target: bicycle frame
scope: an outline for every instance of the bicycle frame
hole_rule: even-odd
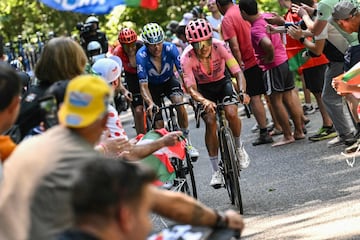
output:
[[[197,199],[197,191],[193,169],[193,165],[190,159],[191,159],[186,149],[185,154],[186,152],[185,160],[176,158],[170,160],[176,170],[176,175],[177,179],[175,179],[178,190],[179,188],[183,192],[191,195],[190,189],[186,175],[190,175],[191,186],[192,190],[192,196]],[[177,121],[177,117],[175,113],[175,108],[190,103],[188,102],[175,103],[165,106],[165,102],[162,102],[163,107],[162,105],[159,109],[159,111],[164,111],[167,123],[166,127],[169,132],[173,131],[177,131],[180,129]],[[154,129],[155,121],[155,116],[154,112],[151,121],[151,125]]]

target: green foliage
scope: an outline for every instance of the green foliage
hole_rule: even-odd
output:
[[[88,16],[69,12],[61,12],[49,8],[38,1],[28,0],[0,0],[0,30],[4,36],[6,41],[15,40],[18,35],[22,35],[24,39],[35,41],[36,32],[41,32],[46,36],[49,31],[53,31],[57,35],[69,35],[78,34],[76,27],[76,23],[85,21]],[[156,10],[150,10],[139,8],[133,8],[121,6],[116,8],[112,13],[104,16],[99,16],[101,30],[105,31],[111,44],[117,39],[117,35],[120,29],[124,27],[133,27],[138,33],[146,23],[153,22],[157,22],[164,28],[170,20],[175,20],[180,21],[184,13],[189,12],[197,3],[197,1],[183,0],[159,0],[159,8]],[[259,6],[261,11],[274,12],[278,12],[281,16],[286,10],[280,8],[277,1],[269,0],[259,0]]]
[[[48,32],[52,31],[59,35],[69,35],[75,28],[77,22],[84,20],[87,16],[68,12],[60,12],[47,7],[38,1],[22,0],[2,0],[0,4],[0,29],[5,38],[6,41],[15,40],[19,34],[25,39],[32,40],[35,36],[36,32],[42,32],[45,36]]]
[[[287,9],[281,8],[278,2],[273,0],[258,0],[258,4],[261,11],[264,12],[275,12],[282,16],[287,12]]]

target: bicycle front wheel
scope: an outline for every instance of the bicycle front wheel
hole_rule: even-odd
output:
[[[195,182],[195,178],[193,170],[193,166],[191,162],[190,157],[186,151],[186,157],[184,160],[176,158],[172,158],[172,162],[176,172],[176,181],[178,190],[187,194],[197,199],[197,190]]]
[[[238,169],[239,169],[237,159],[235,144],[231,130],[227,127],[221,128],[221,138],[223,146],[223,156],[224,168],[226,171],[226,177],[228,181],[228,191],[230,191],[231,198],[232,204],[235,204],[239,209],[241,214],[243,214],[242,198],[241,194],[240,185],[240,175]]]

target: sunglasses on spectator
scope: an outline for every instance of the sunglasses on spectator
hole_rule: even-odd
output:
[[[194,49],[202,49],[204,47],[213,45],[212,44],[212,39],[210,39],[202,41],[193,43],[190,44],[192,45]]]

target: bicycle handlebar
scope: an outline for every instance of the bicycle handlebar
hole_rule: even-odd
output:
[[[179,103],[172,103],[165,106],[163,106],[159,107],[159,111],[161,110],[174,108],[180,106],[188,104],[190,105],[192,103],[188,102],[181,102]]]
[[[152,114],[153,112],[151,119],[151,126],[154,127],[156,113],[160,112],[161,110],[172,109],[176,107],[188,104],[191,105],[191,103],[189,102],[181,102],[179,103],[173,103],[163,106],[160,107],[156,105],[154,105],[152,109]]]

